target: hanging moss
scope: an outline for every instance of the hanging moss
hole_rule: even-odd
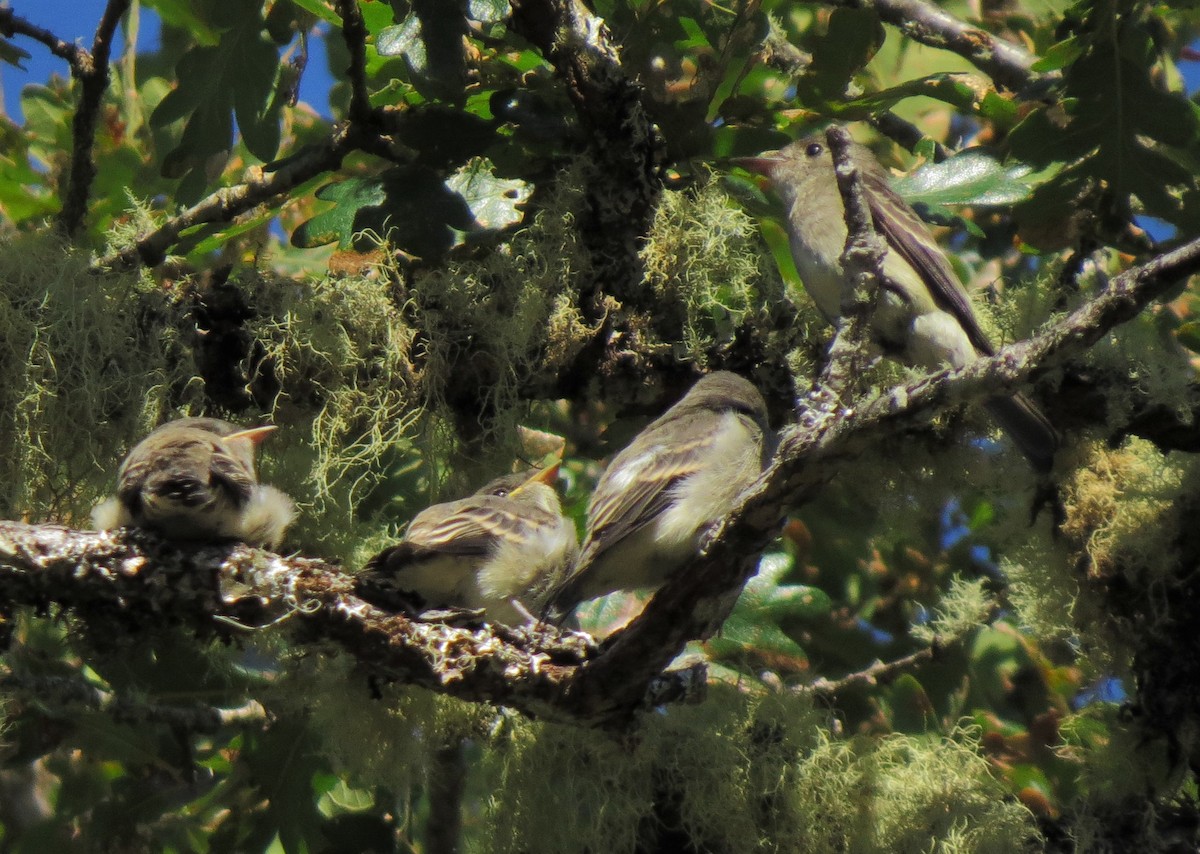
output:
[[[898,852],[1011,852],[1031,849],[1038,839],[1029,812],[1005,794],[970,735],[841,740],[827,736],[828,719],[802,698],[785,695],[751,697],[733,688],[713,686],[713,697],[698,706],[674,707],[646,716],[641,730],[624,742],[573,728],[545,725],[519,733],[487,755],[492,798],[487,836],[475,841],[474,850],[540,852],[629,851],[664,832],[679,831],[705,851]]]
[[[650,231],[641,251],[646,286],[654,290],[655,315],[649,325],[659,337],[678,329],[677,337],[662,340],[678,359],[707,367],[713,356],[729,348],[748,328],[783,360],[785,351],[800,337],[795,333],[815,317],[810,303],[798,309],[787,296],[776,266],[763,247],[755,221],[722,190],[718,182],[707,176],[691,189],[663,194]]]
[[[0,295],[0,442],[7,452],[0,456],[0,516],[84,524],[91,506],[110,489],[121,450],[177,408],[198,404],[203,395],[189,354],[176,331],[178,312],[169,295],[136,276],[94,276],[87,271],[88,258],[48,235],[21,234],[6,240],[0,256],[0,281],[6,283]]]
[[[824,736],[820,745],[803,765],[795,792],[802,817],[803,850],[813,852],[955,852],[1015,852],[1034,850],[1039,839],[1029,811],[1005,794],[1003,786],[992,775],[971,733],[959,731],[948,737],[893,735],[882,739],[841,741]]]

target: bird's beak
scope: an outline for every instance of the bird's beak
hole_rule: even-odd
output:
[[[236,432],[225,437],[225,441],[244,440],[249,440],[255,447],[259,444],[269,435],[278,428],[274,425],[266,425],[247,429]]]
[[[562,461],[557,461],[549,466],[538,471],[515,489],[510,495],[515,494],[530,485],[536,483],[540,483],[549,486],[553,488],[557,480]]]
[[[783,160],[779,151],[768,151],[754,157],[741,157],[731,158],[729,162],[752,173],[771,178],[774,170]]]

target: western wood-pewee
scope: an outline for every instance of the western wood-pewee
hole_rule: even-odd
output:
[[[560,499],[554,488],[558,465],[496,478],[467,498],[431,506],[412,519],[401,542],[373,557],[355,579],[359,596],[387,608],[394,608],[398,594],[417,594],[422,608],[484,608],[489,619],[516,626],[543,607],[548,590],[560,580],[578,551],[577,533],[571,521],[562,515]]]
[[[296,513],[293,501],[279,489],[258,483],[254,462],[255,447],[276,428],[272,425],[246,429],[215,418],[184,418],[159,426],[134,447],[119,468],[117,494],[96,505],[91,518],[97,529],[131,526],[149,528],[173,540],[236,539],[255,546],[276,547]]]
[[[703,531],[732,510],[740,494],[758,478],[774,445],[763,397],[749,381],[731,372],[718,372],[702,377],[680,401],[637,435],[612,461],[599,481],[589,503],[587,528],[579,559],[567,579],[552,595],[546,618],[560,624],[580,602],[623,589],[657,587],[698,551]]]
[[[888,246],[883,265],[883,292],[871,320],[874,343],[906,363],[933,371],[948,366],[959,369],[980,356],[992,355],[995,350],[977,321],[968,295],[928,229],[909,204],[891,188],[886,172],[867,147],[854,143],[852,154],[875,228]],[[840,261],[847,235],[843,205],[836,178],[834,163],[823,134],[816,134],[757,157],[735,159],[736,164],[765,176],[787,209],[787,226],[792,254],[804,285],[823,315],[832,320],[840,316],[846,282]],[[1059,442],[1057,433],[1044,414],[1023,394],[988,399],[986,408],[1037,469],[1048,470]]]

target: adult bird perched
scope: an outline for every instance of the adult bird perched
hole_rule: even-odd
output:
[[[995,350],[980,326],[967,293],[923,221],[890,186],[886,172],[866,146],[852,144],[852,156],[876,230],[886,243],[881,285],[885,290],[871,318],[874,342],[908,364],[935,371],[947,366],[959,369],[979,357],[992,355]],[[840,258],[848,234],[833,159],[822,134],[816,134],[756,157],[735,159],[736,164],[765,176],[786,207],[791,252],[805,287],[821,312],[831,321],[840,316],[846,282]],[[1049,470],[1058,444],[1058,434],[1044,414],[1023,394],[988,399],[987,410],[1037,469]]]
[[[657,587],[697,552],[704,532],[733,509],[739,495],[758,478],[774,446],[763,397],[749,381],[731,372],[718,372],[702,377],[681,400],[648,426],[615,457],[602,476],[589,502],[587,529],[578,562],[562,585],[553,593],[546,616],[551,622],[562,623],[580,602],[623,589]]]
[[[276,428],[272,425],[245,429],[215,418],[183,418],[161,425],[135,446],[119,467],[117,493],[94,507],[92,521],[99,530],[131,525],[151,529],[169,538],[189,540],[236,539],[251,545],[275,548],[295,515],[294,502],[277,488],[258,483],[254,462],[256,446]]]
[[[559,580],[579,550],[573,522],[563,516],[559,497],[553,485],[560,467],[555,466],[503,476],[492,481],[467,498],[431,506],[412,519],[401,542],[373,557],[355,578],[357,592],[365,600],[394,609],[398,594],[416,594],[424,608],[484,608],[489,619],[512,626],[525,622],[543,606],[547,592]]]

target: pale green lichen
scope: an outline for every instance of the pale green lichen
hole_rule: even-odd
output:
[[[422,413],[412,354],[416,334],[393,304],[386,281],[368,277],[293,283],[261,279],[251,290],[257,315],[248,325],[261,350],[257,360],[259,373],[269,372],[279,391],[272,404],[272,419],[290,429],[268,449],[279,461],[272,471],[282,486],[303,497],[308,508],[341,530],[391,473],[416,455],[412,442]]]
[[[1078,463],[1064,488],[1063,504],[1066,518],[1062,526],[1063,533],[1082,548],[1088,559],[1091,575],[1106,575],[1114,572],[1147,573],[1160,576],[1172,575],[1177,567],[1178,557],[1166,532],[1174,528],[1172,521],[1184,480],[1184,470],[1143,439],[1129,439],[1121,449],[1110,449],[1100,442],[1082,443],[1077,447]]]
[[[936,639],[946,642],[963,636],[973,629],[983,624],[995,602],[985,589],[987,582],[983,579],[967,579],[955,576],[940,598],[932,619],[927,623],[913,626],[909,633],[916,639],[929,644]]]
[[[320,738],[335,769],[359,788],[383,786],[400,795],[422,784],[430,766],[432,753],[443,746],[457,744],[464,739],[486,739],[497,718],[505,714],[483,704],[466,703],[411,686],[377,685],[378,697],[370,696],[367,685],[348,657],[328,655],[318,660],[313,657],[291,662],[282,679],[270,690],[269,703],[304,715]]]
[[[959,732],[948,738],[895,736],[844,741],[828,736],[825,716],[802,698],[784,695],[750,696],[734,688],[713,686],[713,698],[697,707],[672,707],[644,719],[642,728],[626,742],[611,741],[602,735],[548,724],[498,745],[487,757],[493,794],[487,831],[471,848],[482,851],[634,851],[639,841],[658,831],[656,820],[673,816],[680,830],[706,850],[728,851],[883,852],[1009,852],[1030,849],[1038,838],[1029,812],[1006,797],[971,735]]]
[[[118,452],[175,409],[202,399],[189,354],[170,320],[179,315],[168,294],[152,289],[137,276],[94,276],[87,271],[88,259],[50,236],[25,234],[10,238],[0,256],[0,281],[6,283],[0,295],[0,442],[7,450],[0,458],[0,516],[84,523],[91,506],[111,486]]]
[[[1111,579],[1119,576],[1134,591],[1157,589],[1165,596],[1178,581],[1179,557],[1174,546],[1182,508],[1196,464],[1184,454],[1164,455],[1145,440],[1130,439],[1120,448],[1110,448],[1105,442],[1079,440],[1068,450],[1070,474],[1059,488],[1064,517],[1057,540],[1044,529],[1013,552],[1004,567],[1011,581],[1010,597],[1034,635],[1044,638],[1077,638],[1093,670],[1123,673],[1129,665],[1129,638],[1114,619],[1104,594]],[[1151,605],[1158,597],[1148,596]]]
[[[678,359],[705,366],[746,328],[751,326],[770,349],[796,337],[792,334],[780,335],[778,318],[786,314],[789,330],[796,310],[787,296],[777,268],[763,246],[754,220],[723,191],[718,182],[706,176],[694,187],[681,191],[665,191],[640,254],[645,271],[645,282],[655,295],[655,330],[680,329],[680,339],[662,342],[673,350]]]
[[[973,733],[960,731],[948,737],[892,735],[881,739],[836,740],[824,735],[819,746],[802,765],[796,791],[802,805],[806,852],[946,852],[994,852],[998,854],[1036,850],[1039,839],[1030,812],[1005,794],[1003,785],[992,776]]]

